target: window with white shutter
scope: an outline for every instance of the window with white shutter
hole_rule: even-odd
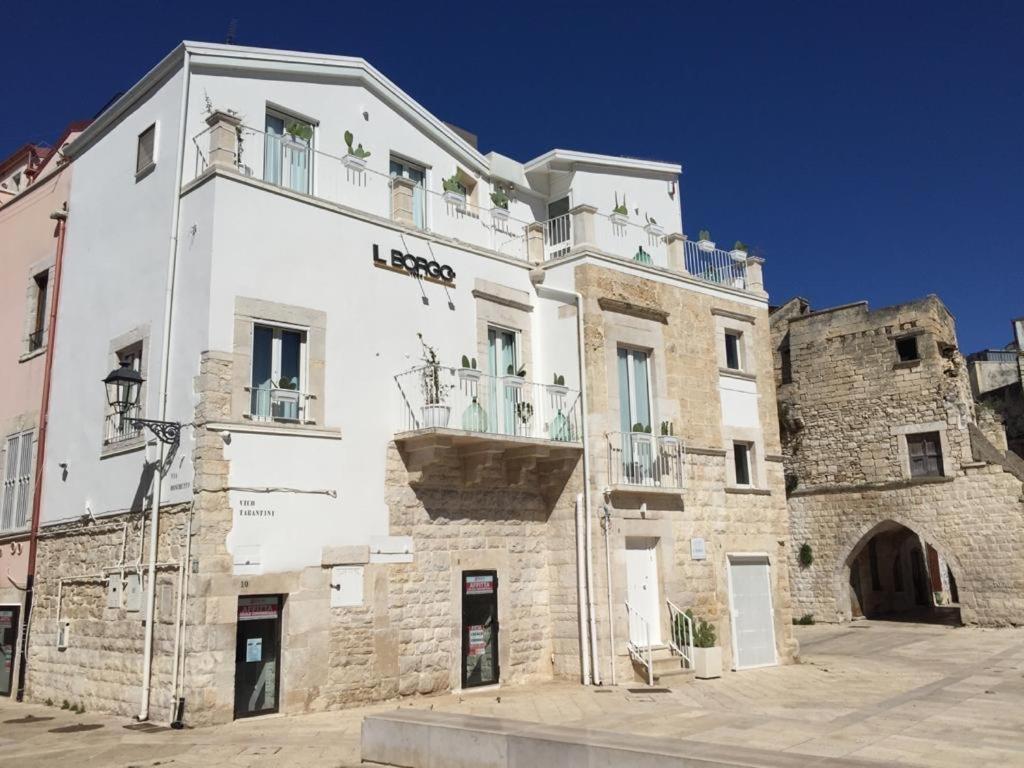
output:
[[[3,467],[4,471],[2,491],[0,498],[0,532],[14,530],[25,527],[31,502],[31,494],[33,433],[29,431],[7,437]]]

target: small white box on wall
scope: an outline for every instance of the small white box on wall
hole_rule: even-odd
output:
[[[363,606],[364,580],[364,568],[360,566],[334,566],[331,572],[331,608],[340,607]]]
[[[142,579],[139,573],[130,573],[125,576],[124,598],[125,604],[125,610],[129,612],[136,612],[140,611],[142,603]]]

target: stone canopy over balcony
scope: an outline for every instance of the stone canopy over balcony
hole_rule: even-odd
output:
[[[545,494],[560,490],[582,454],[582,413],[580,391],[557,385],[542,385],[514,375],[492,376],[473,369],[427,364],[396,375],[400,422],[395,438],[413,485],[457,485],[469,488],[498,484],[512,488],[537,487]]]

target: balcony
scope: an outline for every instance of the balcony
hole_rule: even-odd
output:
[[[608,434],[609,456],[609,485],[614,491],[665,492],[677,493],[683,489],[683,459],[685,451],[682,441],[675,436],[658,436],[643,432],[617,432]]]
[[[312,396],[294,389],[271,387],[254,387],[249,389],[250,395],[250,419],[255,422],[277,422],[297,424],[309,423],[309,401]]]
[[[404,454],[408,470],[415,475],[410,482],[425,482],[432,470],[459,465],[465,485],[478,485],[500,468],[508,485],[517,486],[536,478],[564,481],[582,453],[582,405],[579,391],[562,386],[538,384],[513,375],[497,376],[458,367],[423,365],[395,376],[399,408],[396,442]]]
[[[201,176],[210,166],[220,166],[298,195],[320,200],[428,232],[441,239],[492,251],[508,258],[538,264],[570,256],[574,249],[585,249],[636,264],[666,270],[712,284],[755,293],[763,292],[761,260],[748,258],[746,252],[720,250],[710,241],[690,241],[682,234],[667,232],[653,220],[638,221],[627,214],[600,211],[592,205],[579,205],[570,212],[548,220],[534,220],[527,207],[519,205],[516,211],[531,218],[527,221],[511,215],[508,208],[491,205],[488,181],[480,180],[475,192],[441,191],[440,174],[423,174],[417,179],[380,172],[365,157],[333,155],[313,149],[304,143],[241,124],[235,116],[217,111],[207,119],[210,127],[193,138],[196,159],[194,178]]]
[[[108,413],[105,420],[104,435],[104,446],[116,447],[125,445],[141,437],[142,433],[141,427],[133,426],[133,420],[140,418],[140,409],[137,404],[124,413]]]

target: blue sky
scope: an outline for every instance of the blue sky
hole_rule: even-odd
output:
[[[937,293],[954,313],[965,352],[1009,341],[1011,317],[1024,316],[1024,250],[1015,239],[1024,209],[1024,2],[762,2],[570,3],[208,2],[138,0],[134,3],[14,4],[6,8],[5,67],[0,94],[7,108],[0,122],[0,156],[29,140],[53,140],[68,121],[91,116],[115,93],[128,87],[182,38],[223,42],[231,18],[237,18],[237,43],[364,56],[431,111],[480,135],[480,145],[523,160],[557,147],[681,162],[683,214],[688,235],[706,227],[722,245],[741,239],[761,249],[773,302],[800,294],[820,308],[864,298],[876,307]]]

